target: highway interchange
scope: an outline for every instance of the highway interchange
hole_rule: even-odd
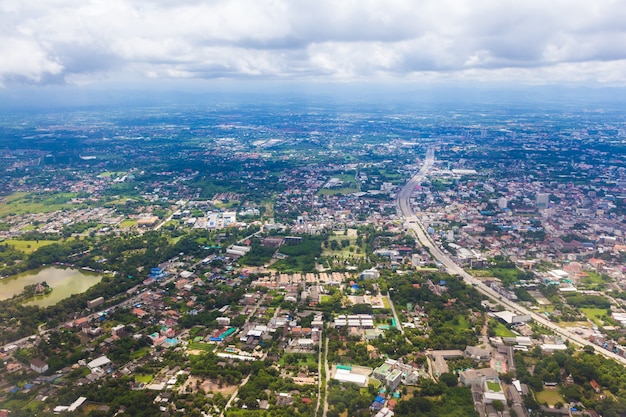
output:
[[[537,323],[551,330],[564,339],[582,346],[592,346],[597,353],[626,365],[626,359],[610,351],[600,348],[593,343],[557,325],[545,317],[503,297],[464,270],[436,245],[428,235],[411,205],[411,198],[416,187],[423,181],[435,162],[434,148],[430,147],[427,151],[423,166],[407,183],[399,192],[397,198],[397,205],[400,213],[404,218],[406,226],[414,235],[419,243],[428,249],[432,257],[443,265],[449,274],[461,276],[466,283],[475,287],[479,292],[495,302],[502,304],[505,308],[522,315],[528,315]]]

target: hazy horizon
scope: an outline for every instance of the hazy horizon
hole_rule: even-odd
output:
[[[152,88],[142,85],[135,85],[106,88],[99,86],[64,86],[28,87],[0,90],[0,109],[11,111],[74,109],[104,106],[158,106],[221,103],[279,103],[307,101],[334,102],[344,104],[359,104],[398,105],[410,103],[428,105],[452,103],[465,104],[500,104],[510,106],[540,104],[544,106],[573,106],[581,108],[588,106],[620,106],[626,104],[626,88],[608,87],[564,86],[560,85],[544,86],[520,86],[485,84],[440,84],[431,86],[406,83],[293,83],[277,82],[264,84],[259,82],[234,84],[230,83],[208,85],[201,88],[181,88],[175,85],[164,85]]]

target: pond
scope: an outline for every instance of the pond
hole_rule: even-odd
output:
[[[35,305],[43,307],[51,306],[72,295],[81,293],[100,282],[102,278],[101,274],[76,269],[57,267],[47,267],[42,269],[26,272],[4,279],[0,280],[0,300],[8,299],[22,292],[25,286],[32,285],[45,281],[52,288],[52,292],[46,295],[38,296],[23,303],[25,305]]]

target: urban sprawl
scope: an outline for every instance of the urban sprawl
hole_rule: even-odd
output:
[[[86,110],[53,114],[7,114],[0,117],[0,346],[0,416],[304,416],[625,416],[626,412],[626,124],[623,113],[602,108],[476,106],[477,110],[449,107],[421,110],[332,105],[311,103]]]

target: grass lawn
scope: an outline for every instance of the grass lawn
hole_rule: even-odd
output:
[[[457,330],[458,331],[464,330],[469,328],[468,323],[465,316],[463,314],[459,314],[455,317],[458,319],[458,324],[452,326]]]
[[[282,355],[279,361],[280,366],[306,366],[317,367],[318,361],[317,363],[318,356],[316,353],[312,354],[291,354],[287,353]],[[297,363],[294,361],[288,360],[292,358],[297,358]]]
[[[264,217],[272,218],[274,215],[274,202],[271,200],[267,200],[269,201],[264,201],[263,200],[262,205],[265,209],[263,216]]]
[[[514,333],[503,324],[499,322],[497,322],[495,329],[496,336],[501,337],[514,337],[517,335]]]
[[[469,271],[472,276],[477,277],[493,277],[493,273],[489,270],[480,270],[476,269],[478,270],[471,270]]]
[[[65,208],[77,208],[79,205],[69,203],[70,199],[76,197],[76,193],[45,193],[40,194],[21,192],[15,192],[1,200],[0,211],[0,218],[4,217],[11,214],[38,213],[46,213],[56,211]]]
[[[343,181],[343,187],[335,188],[323,188],[318,191],[318,195],[334,195],[347,194],[354,193],[359,191],[358,185],[353,175],[349,174],[340,174],[338,175],[332,175],[332,178],[337,178]]]
[[[137,382],[142,383],[148,384],[152,381],[153,377],[152,375],[147,375],[138,374],[134,375],[134,377]]]
[[[22,409],[23,410],[25,411],[28,410],[30,411],[31,415],[37,415],[37,413],[40,403],[39,401],[34,400],[27,403],[26,403]]]
[[[138,350],[131,353],[130,357],[134,360],[136,359],[140,359],[144,357],[149,353],[150,349],[151,348],[145,347],[143,347]]]
[[[239,206],[240,202],[240,201],[233,200],[226,203],[223,202],[218,200],[214,200],[213,203],[217,208],[220,208],[226,210],[232,209]]]
[[[42,247],[55,243],[59,243],[62,241],[50,240],[41,240],[37,241],[27,240],[22,240],[10,239],[3,242],[11,246],[15,247],[15,249],[20,250],[28,254],[29,254]],[[71,240],[72,238],[67,239]]]
[[[390,309],[391,307],[391,305],[389,299],[386,297],[382,297],[382,301],[385,309]]]
[[[554,406],[558,402],[565,402],[561,396],[556,389],[544,389],[543,391],[535,393],[536,398],[537,402],[541,404],[546,403],[550,406]]]
[[[566,322],[563,321],[559,323],[559,326],[565,328],[570,328],[574,327],[579,328],[592,328],[592,325],[588,321]]]
[[[98,175],[99,177],[106,178],[115,176],[116,177],[120,177],[126,175],[126,172],[116,172],[106,171],[108,172],[104,172]]]
[[[121,197],[119,198],[110,200],[110,201],[106,198],[101,200],[103,205],[104,203],[106,206],[110,206],[125,205],[127,201],[131,200],[136,201],[136,199],[132,197]]]
[[[495,392],[500,392],[501,390],[500,384],[496,382],[493,382],[487,381],[487,386],[490,391]]]
[[[190,350],[197,350],[207,352],[211,352],[215,350],[215,345],[199,342],[190,342],[188,345],[187,349]]]
[[[25,232],[29,231],[32,231],[37,229],[37,227],[31,224],[29,224],[25,226],[20,230]]]
[[[588,271],[587,276],[582,278],[582,282],[587,285],[597,285],[606,284],[606,282],[602,277],[601,275],[597,273],[592,271]]]
[[[329,246],[327,247],[322,246],[323,250],[322,255],[323,257],[332,258],[335,256],[346,259],[351,256],[356,259],[366,257],[364,252],[361,248],[361,254],[354,251],[356,244],[357,237],[352,233],[345,235],[343,233],[329,237]],[[336,241],[339,248],[336,250],[331,249],[330,242],[332,241]],[[349,241],[349,246],[345,247],[341,247],[341,240],[345,240]]]
[[[580,308],[580,311],[583,312],[588,319],[593,322],[597,325],[599,326],[603,326],[604,325],[604,321],[599,317],[601,317],[607,314],[607,312],[605,309],[595,308]]]
[[[495,277],[500,279],[504,285],[507,285],[519,281],[524,277],[524,273],[516,268],[494,268],[486,270],[471,270],[470,272],[473,276],[482,278],[489,277]]]
[[[377,389],[379,389],[380,388],[382,384],[381,381],[378,380],[373,378],[369,378],[368,381],[368,386],[370,385]],[[368,389],[364,388],[362,388],[366,390]]]
[[[136,225],[137,221],[138,220],[126,219],[120,223],[120,228],[130,228]]]
[[[329,249],[324,248],[322,256],[330,259],[334,259],[334,255],[335,256],[340,259],[348,259],[351,257],[355,259],[361,259],[365,257],[365,254],[363,250],[360,251],[360,253],[354,251],[354,246],[350,246],[336,251]]]
[[[331,195],[329,196],[348,194],[355,193],[359,191],[356,187],[345,187],[341,188],[331,188],[333,189],[324,188],[318,191],[318,195]]]
[[[581,281],[587,288],[599,290],[606,287],[607,283],[610,282],[610,278],[606,277],[608,279],[604,279],[600,274],[592,271],[587,272],[585,277],[583,277]]]

